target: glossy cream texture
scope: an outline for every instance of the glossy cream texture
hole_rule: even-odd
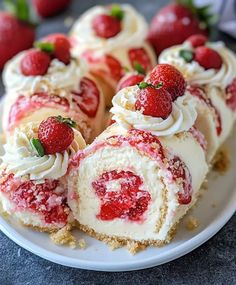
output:
[[[5,153],[1,158],[3,164],[8,172],[15,174],[15,177],[19,177],[23,176],[28,175],[30,180],[58,179],[62,177],[66,174],[68,166],[70,154],[72,154],[76,152],[84,146],[84,142],[80,133],[74,130],[75,134],[75,138],[68,150],[62,153],[58,153],[50,155],[45,155],[41,157],[37,154],[35,150],[32,146],[30,142],[30,138],[37,138],[36,128],[36,124],[31,123],[25,126],[24,125],[24,129],[20,128],[15,130],[13,134],[7,139],[7,143],[4,145],[4,149]]]
[[[124,17],[122,21],[122,29],[120,33],[113,37],[108,39],[104,39],[97,36],[96,35],[92,27],[92,21],[95,16],[102,14],[109,14],[109,9],[104,6],[96,6],[90,9],[79,18],[76,22],[72,28],[71,33],[72,38],[78,43],[74,46],[73,53],[76,57],[80,55],[85,51],[90,50],[94,50],[99,56],[106,53],[111,53],[113,50],[125,48],[138,46],[142,45],[146,37],[147,33],[148,26],[143,16],[136,11],[132,6],[124,3],[121,7],[124,12]]]
[[[182,96],[177,98],[172,104],[172,113],[165,119],[158,117],[153,117],[145,115],[140,111],[135,111],[135,103],[137,99],[139,89],[136,85],[135,87],[128,87],[123,89],[114,97],[112,102],[113,106],[110,111],[113,115],[113,119],[121,126],[126,129],[130,129],[133,128],[150,131],[152,133],[157,136],[171,136],[178,133],[189,130],[193,126],[195,121],[197,117],[196,107],[196,102],[192,95],[187,92]]]
[[[187,49],[192,50],[190,43],[186,42],[184,44],[176,46],[169,48],[162,52],[159,58],[159,63],[166,63],[171,64],[178,68],[183,74],[188,82],[194,84],[206,85],[209,87],[218,87],[224,89],[231,83],[236,76],[236,58],[233,52],[226,48],[222,42],[212,43],[207,44],[210,48],[214,49],[221,55],[223,62],[222,66],[219,70],[211,69],[206,70],[195,61],[188,63],[179,55],[180,49]]]
[[[3,75],[3,80],[6,90],[9,95],[16,93],[20,94],[29,95],[39,92],[45,92],[52,93],[62,96],[66,96],[67,92],[73,90],[79,84],[79,80],[83,77],[87,70],[86,65],[83,60],[79,61],[72,59],[68,65],[66,65],[57,59],[52,60],[46,74],[42,76],[27,76],[23,75],[20,69],[20,62],[26,53],[25,50],[19,54],[9,61],[4,70]]]

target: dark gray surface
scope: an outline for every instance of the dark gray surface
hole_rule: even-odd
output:
[[[51,285],[58,284],[67,285],[78,284],[82,285],[87,284],[115,284],[119,285],[124,284],[144,285],[153,284],[224,284],[236,284],[236,250],[235,246],[236,236],[236,214],[227,225],[215,236],[209,241],[191,253],[170,263],[150,269],[140,271],[123,273],[110,273],[96,272],[67,268],[44,260],[22,249],[15,244],[0,232],[0,250],[1,254],[0,269],[0,285],[23,285],[40,284]],[[38,29],[38,37],[53,32],[68,32],[64,24],[64,19],[69,15],[75,18],[84,11],[96,3],[109,3],[112,1],[108,1],[74,0],[70,8],[63,14],[43,22]],[[131,1],[127,1],[137,7],[137,9],[144,13],[148,19],[154,14],[156,9],[168,1],[163,0]],[[215,33],[214,38],[219,38],[225,40],[227,44],[235,50],[236,44],[235,40],[225,35]],[[3,87],[0,82],[0,94],[3,94]]]

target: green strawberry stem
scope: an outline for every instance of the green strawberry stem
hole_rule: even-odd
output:
[[[76,126],[76,122],[74,121],[70,118],[64,118],[61,116],[57,116],[56,118],[59,122],[64,123],[71,127],[71,128],[75,128]]]
[[[110,9],[110,14],[113,18],[114,17],[120,21],[122,21],[124,17],[124,12],[121,8],[121,6],[117,4],[113,4]]]
[[[33,26],[37,26],[37,24],[31,20],[30,9],[27,0],[5,0],[3,1],[5,9],[6,10],[12,14],[19,20],[27,23]]]
[[[163,85],[163,83],[161,82],[156,85],[154,85],[150,83],[144,82],[140,82],[142,83],[137,84],[139,88],[140,89],[144,89],[148,87],[155,88],[153,89],[158,89],[162,87]]]
[[[176,0],[176,3],[180,4],[186,7],[199,19],[201,27],[205,29],[211,30],[212,26],[217,22],[218,18],[219,17],[215,14],[212,14],[210,10],[212,5],[207,5],[200,7],[196,7],[193,0]]]
[[[42,51],[49,53],[53,53],[55,50],[55,45],[51,43],[47,42],[35,42],[34,45],[34,47],[38,48]]]
[[[193,52],[191,50],[181,49],[179,52],[179,56],[183,58],[185,61],[186,62],[188,63],[192,61],[193,59]]]
[[[134,69],[140,74],[146,75],[146,73],[143,67],[139,62],[135,62],[134,65]]]

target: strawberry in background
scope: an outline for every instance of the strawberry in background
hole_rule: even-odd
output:
[[[154,17],[151,22],[148,37],[148,39],[155,49],[157,56],[165,49],[171,46],[183,43],[188,37],[194,34],[201,34],[207,36],[209,32],[211,25],[216,21],[216,16],[211,14],[209,5],[201,7],[196,7],[193,0],[179,0],[174,3],[169,4],[161,9]]]
[[[30,21],[30,15],[29,8],[27,4],[26,0],[18,0],[16,1],[10,0],[4,1],[7,11],[0,11],[0,70],[2,70],[6,62],[15,55],[21,51],[30,48],[33,44],[35,37],[35,28]]]
[[[53,16],[64,10],[70,4],[71,0],[33,0],[32,2],[39,16],[40,16],[43,18],[45,18]]]

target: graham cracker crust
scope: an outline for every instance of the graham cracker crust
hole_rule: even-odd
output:
[[[107,244],[110,248],[112,250],[122,247],[126,247],[129,252],[134,255],[134,254],[147,248],[148,246],[161,247],[167,244],[172,240],[175,235],[176,231],[176,226],[173,226],[170,230],[167,237],[165,241],[159,240],[149,240],[137,241],[127,238],[124,237],[110,236],[103,234],[98,233],[96,232],[92,229],[87,226],[78,223],[78,228],[90,236]]]
[[[226,146],[222,146],[216,154],[213,160],[212,165],[212,169],[217,172],[221,174],[223,174],[228,170],[230,166],[229,151]]]

